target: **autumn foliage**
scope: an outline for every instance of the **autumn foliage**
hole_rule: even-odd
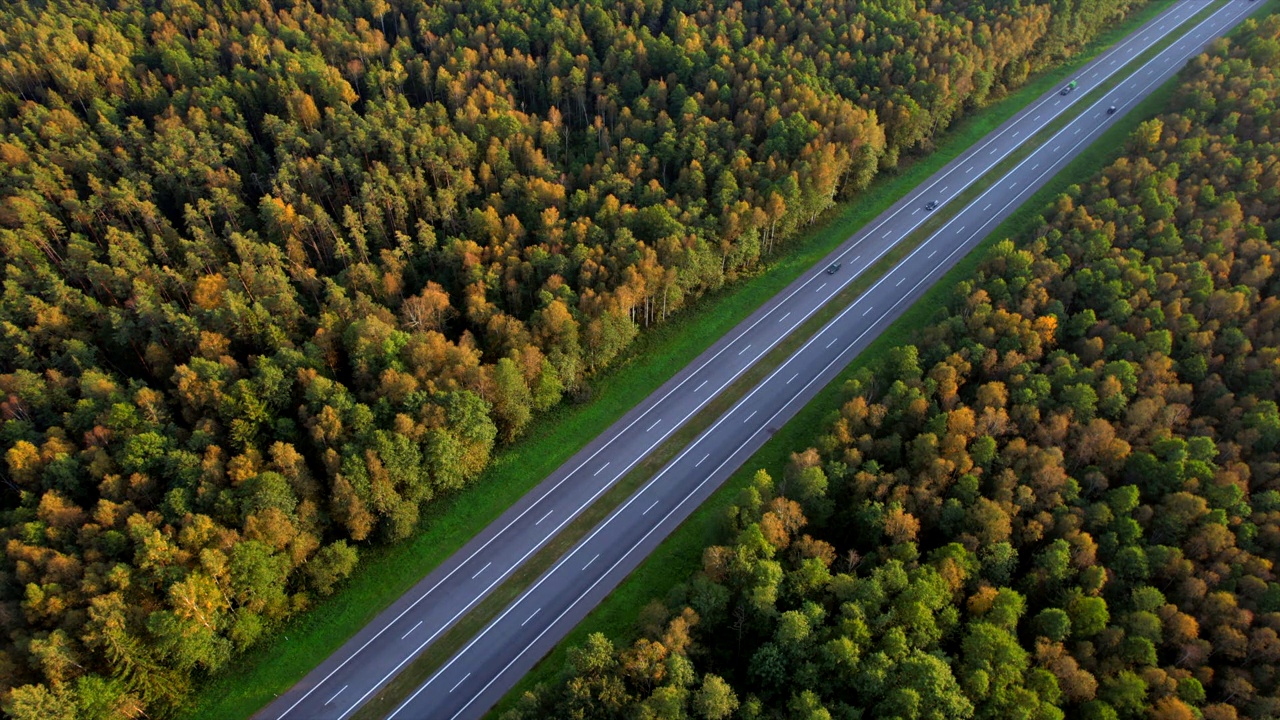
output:
[[[353,0],[15,0],[0,8],[0,450],[4,460],[0,504],[0,694],[11,717],[48,719],[173,716],[193,685],[333,589],[357,567],[360,548],[414,534],[427,504],[474,481],[498,445],[527,433],[537,417],[625,352],[639,332],[786,250],[799,230],[907,154],[927,152],[939,130],[1076,49],[1138,0],[846,3]],[[706,704],[725,688],[708,679]]]
[[[729,512],[727,537],[704,552],[702,569],[645,611],[633,649],[612,649],[601,635],[573,656],[562,681],[524,696],[505,718],[1005,718],[1113,720],[1131,718],[1227,720],[1280,717],[1280,584],[1274,567],[1280,556],[1280,334],[1280,137],[1279,16],[1272,16],[1193,62],[1173,99],[1177,111],[1143,123],[1116,160],[1089,182],[1060,196],[1027,235],[998,243],[911,346],[896,348],[876,369],[860,371],[817,447],[795,454],[776,479],[762,469]],[[615,669],[618,659],[659,640],[664,617],[697,618],[681,653],[669,653],[666,676],[642,683]]]

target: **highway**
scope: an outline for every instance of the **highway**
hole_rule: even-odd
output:
[[[1108,126],[1209,43],[1241,21],[1259,3],[1231,0],[1094,104],[967,205],[828,324],[729,410],[538,580],[400,706],[390,718],[478,718],[732,472],[966,252]],[[999,127],[849,239],[819,265],[782,291],[583,449],[292,688],[255,716],[264,720],[343,720],[622,476],[848,284],[933,215],[923,207],[934,200],[943,207],[1068,108],[1209,3],[1205,0],[1179,2],[1075,74],[1075,91],[1062,96],[1056,88]]]

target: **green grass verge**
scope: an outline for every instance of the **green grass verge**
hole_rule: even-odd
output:
[[[338,592],[284,625],[272,638],[236,660],[231,669],[205,682],[184,716],[196,720],[247,718],[294,684],[380,612],[589,441],[753,311],[912,188],[1109,45],[1175,1],[1157,0],[1086,48],[1073,61],[1041,75],[997,103],[956,123],[938,140],[936,151],[921,159],[903,162],[895,173],[883,175],[854,201],[841,203],[820,222],[786,244],[787,254],[731,287],[701,298],[663,325],[646,331],[615,366],[593,381],[594,398],[588,404],[560,407],[537,419],[541,434],[525,439],[499,452],[481,478],[465,491],[433,503],[424,510],[421,533],[395,547],[364,546],[360,569]]]
[[[700,567],[703,548],[724,540],[727,512],[758,469],[765,469],[778,478],[793,452],[815,445],[844,402],[843,385],[860,369],[874,366],[894,347],[914,341],[918,329],[937,321],[958,282],[972,277],[991,246],[1003,239],[1024,235],[1039,225],[1046,206],[1072,185],[1089,180],[1120,155],[1130,134],[1145,120],[1169,109],[1180,78],[1176,77],[1161,86],[1104,133],[961,260],[844,369],[826,388],[775,434],[632,573],[499,702],[487,717],[494,720],[536,685],[555,681],[565,665],[568,649],[582,645],[590,633],[602,632],[617,644],[630,643],[635,637],[634,623],[641,609],[653,599],[661,599]],[[1269,12],[1280,10],[1280,0],[1271,0],[1263,7]]]

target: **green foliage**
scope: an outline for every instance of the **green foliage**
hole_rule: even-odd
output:
[[[1270,717],[1280,711],[1275,678],[1278,588],[1270,570],[1280,557],[1280,506],[1273,476],[1280,459],[1267,434],[1280,386],[1268,379],[1280,337],[1280,307],[1273,269],[1280,258],[1280,155],[1273,134],[1246,118],[1280,119],[1276,70],[1245,62],[1255,37],[1280,38],[1280,18],[1249,26],[1240,43],[1221,42],[1187,74],[1176,112],[1143,124],[1124,156],[1053,203],[1019,243],[998,243],[915,345],[888,354],[882,367],[847,384],[841,406],[815,450],[795,451],[776,488],[765,469],[729,513],[733,533],[704,551],[702,567],[688,585],[711,611],[693,631],[695,667],[714,668],[741,698],[739,717],[1209,718]],[[537,717],[563,717],[571,706],[566,687],[552,686],[536,693]],[[622,658],[658,637],[649,625]],[[634,683],[624,709],[650,695]],[[1244,169],[1270,172],[1265,183]]]

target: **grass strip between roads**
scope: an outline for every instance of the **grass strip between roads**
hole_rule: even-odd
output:
[[[778,479],[792,453],[815,445],[844,402],[843,386],[860,369],[877,365],[892,348],[915,341],[916,331],[935,322],[948,304],[957,283],[972,277],[992,246],[1003,239],[1023,236],[1039,225],[1047,205],[1073,185],[1087,181],[1121,155],[1128,138],[1143,121],[1172,109],[1171,101],[1181,78],[1175,76],[1134,107],[996,228],[860,354],[806,406],[777,432],[568,635],[496,705],[486,718],[493,720],[512,707],[524,693],[541,684],[555,681],[566,665],[568,649],[582,645],[590,633],[601,632],[618,644],[630,643],[636,636],[635,622],[643,606],[656,599],[660,601],[701,566],[703,548],[724,540],[728,507],[734,504],[757,470],[765,469]],[[1280,12],[1280,0],[1270,0],[1264,7],[1268,13]]]
[[[761,305],[863,226],[968,147],[1142,23],[1172,5],[1175,0],[1156,0],[1091,44],[1072,61],[1043,74],[991,106],[961,120],[939,139],[936,151],[915,161],[904,161],[895,174],[883,175],[853,201],[843,202],[784,248],[788,255],[774,259],[764,270],[722,290],[702,297],[661,326],[645,331],[620,362],[591,382],[595,398],[583,405],[559,407],[538,418],[539,433],[500,451],[477,483],[453,496],[425,507],[420,534],[394,547],[362,546],[362,566],[336,594],[320,601],[309,611],[289,621],[270,639],[237,660],[234,667],[206,682],[184,716],[192,720],[223,720],[247,718],[298,681],[385,608],[598,434]],[[627,496],[623,490],[640,484],[629,475],[597,503],[605,509],[590,509],[583,515],[598,520]],[[631,473],[652,475],[670,455],[658,453]],[[503,606],[485,600],[470,615],[491,617]],[[537,576],[520,569],[505,585],[524,587]],[[568,548],[576,534],[568,527],[549,547]],[[443,636],[425,654],[436,655],[454,640]],[[467,616],[458,624],[476,629],[484,625]],[[489,596],[511,598],[503,586]],[[871,277],[869,271],[854,286]]]

